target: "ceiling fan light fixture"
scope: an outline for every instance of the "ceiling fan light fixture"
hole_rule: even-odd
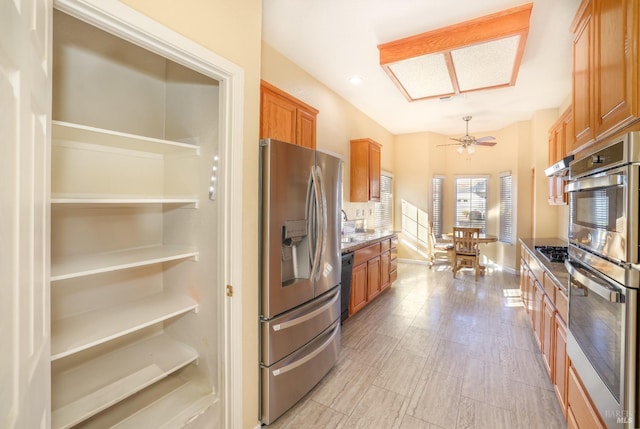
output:
[[[456,151],[461,155],[463,154],[465,150],[464,146],[458,146],[460,147],[456,148]]]
[[[404,95],[410,101],[438,97],[450,96],[473,91],[514,85],[522,58],[529,29],[529,20],[533,3],[529,3],[506,10],[431,31],[378,45],[381,66]]]
[[[475,148],[473,144],[471,144],[466,147],[466,148],[469,155],[473,154],[475,152]]]

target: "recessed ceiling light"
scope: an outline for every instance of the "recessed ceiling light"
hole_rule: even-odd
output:
[[[358,75],[353,75],[349,80],[350,83],[354,85],[359,85],[361,82],[362,84],[362,78]]]

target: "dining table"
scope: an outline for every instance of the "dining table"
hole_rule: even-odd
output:
[[[480,233],[478,239],[479,244],[486,244],[495,242],[499,241],[497,236],[484,233]],[[452,242],[453,242],[453,232],[448,232],[443,234],[444,238]],[[480,264],[481,274],[483,276],[486,272],[486,266]],[[454,251],[455,253],[455,248]],[[454,257],[455,259],[455,254]]]

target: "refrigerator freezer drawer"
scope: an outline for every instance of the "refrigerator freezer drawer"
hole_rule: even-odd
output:
[[[340,323],[337,319],[334,324],[312,342],[292,355],[270,367],[261,367],[262,387],[261,419],[263,424],[270,424],[290,408],[316,385],[329,371],[337,361],[340,347]]]
[[[262,347],[261,364],[269,366],[285,357],[306,344],[325,330],[340,317],[340,286],[300,307],[268,321],[261,322],[262,336]]]

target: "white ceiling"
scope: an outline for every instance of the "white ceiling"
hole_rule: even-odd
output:
[[[434,99],[408,102],[380,66],[377,45],[496,12],[526,3],[526,0],[263,0],[263,40],[278,51],[344,98],[393,134],[429,131],[447,135],[463,135],[465,126],[462,117],[471,114],[470,133],[478,137],[485,131],[498,130],[517,121],[529,120],[535,110],[559,107],[571,93],[571,39],[570,24],[581,0],[533,0],[529,33],[516,85],[511,87],[467,93],[445,101]],[[354,75],[359,75],[363,82],[353,86],[348,80]]]

